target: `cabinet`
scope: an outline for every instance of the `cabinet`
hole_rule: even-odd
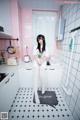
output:
[[[6,0],[2,0],[1,2],[0,0],[0,26],[3,26],[4,27],[4,31],[6,34],[10,34],[11,36],[12,32],[11,34],[12,29],[11,28],[11,14],[10,1],[9,0],[5,1]]]
[[[17,74],[16,73],[12,73],[6,80],[4,84],[5,85],[0,88],[0,112],[8,112],[12,103],[17,91],[19,87],[17,78]]]
[[[63,70],[60,65],[55,64],[55,65],[48,67],[46,67],[44,75],[44,82],[47,88],[49,87],[50,88],[56,88],[60,86],[61,82],[62,74]],[[33,70],[31,69],[30,69],[23,68],[19,69],[19,75],[20,87],[32,87],[33,88],[34,83],[34,79]],[[41,87],[41,81],[38,81],[38,86]]]
[[[12,36],[19,37],[19,25],[18,21],[19,23],[18,18],[18,4],[17,0],[0,0],[0,26],[3,26],[4,27],[4,31],[7,35],[8,34]]]

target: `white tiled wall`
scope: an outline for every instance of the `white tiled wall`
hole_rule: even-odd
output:
[[[70,71],[69,82],[69,88],[73,89],[72,90],[72,92],[71,96],[68,96],[64,91],[63,93],[66,101],[73,115],[75,120],[80,120],[80,30],[78,30],[77,35],[75,41],[75,50],[74,48],[72,63]],[[70,30],[80,26],[80,4],[76,5],[78,4],[73,4],[71,5],[64,5],[63,8],[63,16],[66,20],[65,30],[64,39],[61,43],[62,47],[61,54],[60,58],[64,65],[65,70],[64,71],[62,79],[63,83],[65,83],[67,75],[67,71],[69,66],[70,55],[69,46],[70,40],[69,35]]]

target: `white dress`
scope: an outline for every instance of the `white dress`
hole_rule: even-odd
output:
[[[45,51],[41,54],[38,49],[34,48],[33,51],[33,55],[44,57],[44,56],[48,57],[48,50]],[[46,60],[45,62],[41,65],[46,65]],[[37,62],[35,60],[32,62]]]
[[[42,93],[44,93],[46,88],[47,80],[47,76],[45,68],[46,68],[46,61],[43,62],[41,66],[38,65],[36,61],[37,60],[33,60],[33,74],[34,88],[33,86],[35,95],[36,102],[40,103],[39,102],[39,100],[37,91],[40,86],[42,89]],[[48,50],[44,51],[41,55],[38,49],[34,48],[33,53],[33,55],[41,56],[41,57],[45,56],[48,57],[48,51],[46,51]],[[40,85],[41,83],[41,87]]]

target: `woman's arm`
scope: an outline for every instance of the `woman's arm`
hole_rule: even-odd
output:
[[[37,53],[38,55],[38,51],[35,47],[33,50],[33,61],[34,59],[39,66],[40,58],[39,60]]]
[[[49,60],[49,56],[47,57],[48,56],[43,56],[40,60],[42,65],[43,61],[44,62]]]
[[[42,65],[44,62],[49,60],[50,59],[49,55],[48,57],[46,56],[42,56],[44,57],[39,58],[39,65]]]
[[[41,65],[41,58],[40,58],[36,55],[35,54],[33,58],[37,63],[39,65]]]
[[[42,65],[43,63],[44,62],[48,60],[49,60],[49,55],[47,55],[47,52],[42,53],[45,55],[41,55],[37,50],[34,51],[33,60],[35,60],[36,61],[38,65]]]

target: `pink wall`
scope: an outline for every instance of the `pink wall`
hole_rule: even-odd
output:
[[[10,34],[14,37],[12,38],[19,38],[20,40],[19,35],[19,24],[18,11],[18,7],[17,0],[10,0],[9,7],[10,5],[10,17],[9,15],[11,22],[10,20],[11,32]],[[15,48],[16,46],[16,54],[13,55],[9,54],[5,51],[6,57],[5,55],[6,58],[15,56],[19,58],[20,58],[20,41],[16,42],[18,41],[11,41],[12,44]],[[6,50],[9,45],[9,41],[7,40],[0,40],[0,50]],[[5,8],[4,7],[4,9],[5,9]],[[7,27],[7,29],[8,29],[8,28]]]
[[[13,41],[14,46],[15,44],[16,50],[16,55],[18,58],[18,60],[21,56],[20,51],[21,51],[20,47],[21,49],[20,44],[20,40],[19,27],[19,13],[18,4],[18,0],[11,0],[11,5],[10,3],[11,9],[11,17],[12,31],[12,36],[15,38],[19,38],[19,41]]]
[[[30,56],[32,53],[32,41],[31,43],[32,39],[32,10],[26,9],[22,9],[21,15],[22,21],[22,39],[23,53],[23,57],[26,53],[26,46],[28,46],[28,52]]]
[[[32,31],[32,12],[31,10],[21,9],[18,3],[18,0],[10,0],[10,14],[11,24],[10,22],[11,27],[11,31],[13,38],[19,38],[19,39],[18,43],[17,41],[12,41],[12,46],[13,44],[16,48],[16,53],[15,55],[11,55],[6,52],[6,57],[18,56],[16,57],[20,58],[24,58],[23,57],[26,53],[25,45],[26,46],[30,47],[29,48],[29,54],[31,54],[32,47],[31,47]],[[7,41],[1,40],[0,43],[0,50],[4,50],[4,49],[6,50],[9,45],[9,41]]]
[[[18,18],[19,20],[18,15],[18,6],[17,1],[19,0],[11,0],[11,15],[12,29],[12,33],[13,37],[16,37],[14,38],[18,37],[19,39],[19,23]]]

